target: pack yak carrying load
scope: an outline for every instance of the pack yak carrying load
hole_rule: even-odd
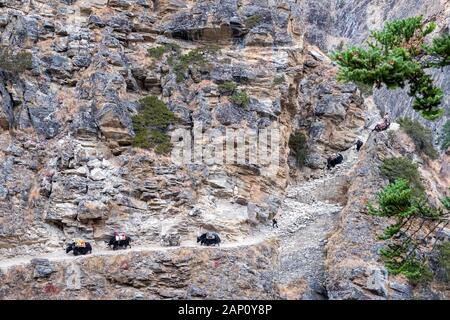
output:
[[[107,243],[110,248],[111,246],[113,250],[116,250],[120,248],[125,249],[128,247],[132,248],[131,247],[130,242],[131,242],[131,238],[124,232],[114,232],[114,234]]]
[[[80,255],[84,255],[88,253],[92,253],[92,247],[89,242],[87,242],[84,240],[80,239],[76,239],[66,247],[66,253],[69,253],[71,250],[75,256]]]

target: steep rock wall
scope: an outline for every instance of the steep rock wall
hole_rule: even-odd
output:
[[[313,168],[323,168],[326,158],[330,153],[350,147],[364,121],[363,102],[356,87],[337,84],[333,79],[336,70],[319,50],[304,43],[301,11],[296,1],[283,1],[275,5],[260,1],[202,1],[198,2],[141,1],[9,1],[1,6],[1,44],[32,51],[34,68],[19,75],[4,72],[0,74],[3,130],[0,138],[2,163],[0,255],[4,257],[56,250],[73,237],[81,237],[101,243],[113,230],[126,230],[141,244],[175,245],[194,238],[199,231],[211,229],[221,232],[227,240],[235,240],[264,224],[280,210],[281,198],[289,176],[288,140],[291,131],[299,129],[307,133],[314,153],[308,164]],[[259,165],[214,165],[198,164],[176,165],[166,157],[130,146],[134,134],[131,118],[140,108],[137,100],[148,95],[158,95],[179,118],[169,129],[169,133],[179,129],[193,130],[193,123],[200,123],[214,135],[223,134],[226,129],[260,129],[276,127],[280,129],[280,165],[275,168]],[[206,69],[192,62],[180,74],[170,62],[170,52],[157,59],[151,59],[146,50],[166,44],[179,47],[180,55],[202,49]],[[247,109],[238,108],[219,92],[218,84],[233,80],[251,99]],[[207,146],[211,141],[202,138],[200,144]],[[273,81],[281,76],[285,79],[280,82]]]
[[[277,259],[276,241],[269,241],[261,244],[217,250],[213,248],[172,248],[165,250],[131,250],[117,255],[99,254],[73,259],[62,258],[58,259],[35,259],[21,265],[16,265],[5,270],[0,269],[0,299],[153,299],[276,299],[279,295],[271,273]]]
[[[402,131],[392,129],[386,132],[371,134],[363,147],[357,163],[349,174],[351,181],[347,193],[347,202],[340,214],[340,220],[336,229],[329,237],[326,249],[327,287],[328,295],[332,299],[448,299],[450,289],[445,284],[435,285],[412,286],[404,277],[389,275],[378,252],[384,245],[383,241],[378,240],[378,237],[389,223],[388,219],[368,215],[367,202],[375,200],[377,192],[383,188],[388,182],[386,178],[381,175],[380,168],[384,159],[392,157],[406,157],[417,161],[422,179],[432,201],[438,203],[438,199],[448,192],[449,177],[445,170],[449,159],[445,156],[439,160],[419,159],[412,140]],[[434,244],[437,238],[433,237],[427,240],[427,244]]]

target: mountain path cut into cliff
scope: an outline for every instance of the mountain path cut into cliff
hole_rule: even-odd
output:
[[[273,229],[269,226],[263,227],[262,232],[231,242],[225,241],[218,247],[212,247],[218,249],[234,248],[244,246],[251,246],[262,242],[276,235],[280,240],[280,264],[278,268],[276,278],[282,285],[303,278],[319,281],[323,278],[323,247],[326,243],[326,236],[334,227],[338,214],[342,208],[340,205],[317,200],[315,194],[319,189],[331,186],[336,178],[346,174],[350,171],[357,159],[357,152],[353,148],[343,153],[346,161],[330,171],[324,171],[324,175],[319,178],[289,186],[287,190],[283,205],[283,213],[278,219],[279,228]],[[161,251],[175,250],[183,247],[203,249],[208,248],[197,244],[194,239],[182,242],[180,246],[161,246],[156,244],[136,245],[130,249],[113,251],[100,242],[93,243],[93,253],[85,256],[75,256],[71,253],[66,254],[64,249],[48,253],[15,257],[10,259],[4,259],[0,261],[0,269],[7,269],[12,266],[31,264],[32,259],[47,259],[53,262],[84,259],[92,256],[119,255],[130,252]],[[315,285],[320,287],[319,282]]]
[[[180,248],[191,248],[204,249],[211,248],[224,249],[255,245],[267,239],[262,234],[255,236],[249,237],[236,242],[226,242],[217,247],[213,247],[201,246],[194,241],[185,241],[179,246],[140,245],[134,246],[128,249],[114,250],[106,248],[106,243],[103,247],[98,244],[93,244],[93,253],[81,256],[74,256],[72,253],[66,254],[64,249],[53,252],[39,255],[27,256],[23,256],[15,258],[0,260],[0,269],[7,269],[12,266],[23,265],[27,265],[34,259],[46,259],[55,262],[59,261],[76,260],[82,259],[94,256],[119,255],[134,252],[157,251],[163,251],[176,250]]]
[[[287,188],[282,208],[282,213],[278,219],[279,228],[274,231],[280,237],[280,261],[276,276],[278,285],[285,288],[286,298],[293,299],[322,299],[327,298],[325,280],[324,262],[325,258],[324,248],[327,242],[327,237],[337,225],[338,217],[343,205],[325,200],[319,200],[317,196],[326,194],[338,179],[350,173],[358,159],[358,153],[354,147],[342,153],[344,157],[344,162],[329,171],[325,171],[321,177],[304,182],[294,183]],[[295,291],[300,287],[307,288],[302,292]]]

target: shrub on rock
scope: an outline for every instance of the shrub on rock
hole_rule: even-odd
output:
[[[234,94],[230,97],[230,101],[236,105],[237,105],[245,109],[247,108],[250,102],[250,98],[247,94],[246,92],[238,90],[239,91],[234,92]]]
[[[170,141],[170,137],[166,134],[164,132],[167,128],[175,119],[174,113],[169,110],[164,102],[154,96],[150,96],[140,100],[141,109],[136,115],[132,117],[133,127],[135,132],[135,136],[132,143],[134,147],[145,148],[152,148],[156,153],[163,154],[169,153],[172,148]]]
[[[432,159],[436,159],[438,157],[438,153],[435,149],[433,145],[431,133],[430,129],[427,128],[417,121],[406,118],[398,119],[398,122],[403,131],[409,135],[413,141],[418,151],[426,155]]]
[[[294,156],[295,157],[297,166],[300,167],[304,166],[306,160],[309,152],[307,142],[307,138],[303,133],[299,132],[294,132],[296,133],[292,133],[289,139],[289,145],[290,151]]]
[[[414,194],[419,195],[424,193],[425,189],[421,181],[420,173],[419,173],[417,164],[406,158],[402,157],[394,157],[385,159],[380,169],[382,175],[389,179],[389,182],[393,183],[396,179],[405,179],[409,184],[412,188]]]

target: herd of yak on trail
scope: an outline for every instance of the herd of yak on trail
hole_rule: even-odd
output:
[[[133,240],[123,232],[115,232],[109,241],[104,242],[113,250],[131,248],[130,242]],[[75,256],[81,255],[85,255],[92,252],[92,247],[90,243],[83,240],[75,240],[66,247],[66,254],[72,251]],[[197,237],[197,244],[209,246],[219,246],[221,241],[221,240],[218,234],[214,232],[209,231]],[[327,158],[327,169],[330,170],[337,165],[343,162],[344,157],[339,153]],[[372,131],[380,132],[389,129],[390,123],[389,113],[385,113],[382,122],[378,123]],[[363,143],[359,138],[356,142],[356,149],[359,153]],[[275,219],[273,219],[273,227],[277,226],[278,227]]]
[[[131,248],[130,242],[132,241],[131,237],[130,237],[123,232],[115,232],[109,241],[104,242],[113,250]],[[66,246],[66,254],[72,251],[75,256],[81,255],[85,255],[92,252],[92,246],[90,243],[83,240],[76,240]],[[221,240],[218,234],[214,232],[207,232],[197,237],[197,243],[200,242],[200,245],[213,246],[217,245],[219,247]]]

